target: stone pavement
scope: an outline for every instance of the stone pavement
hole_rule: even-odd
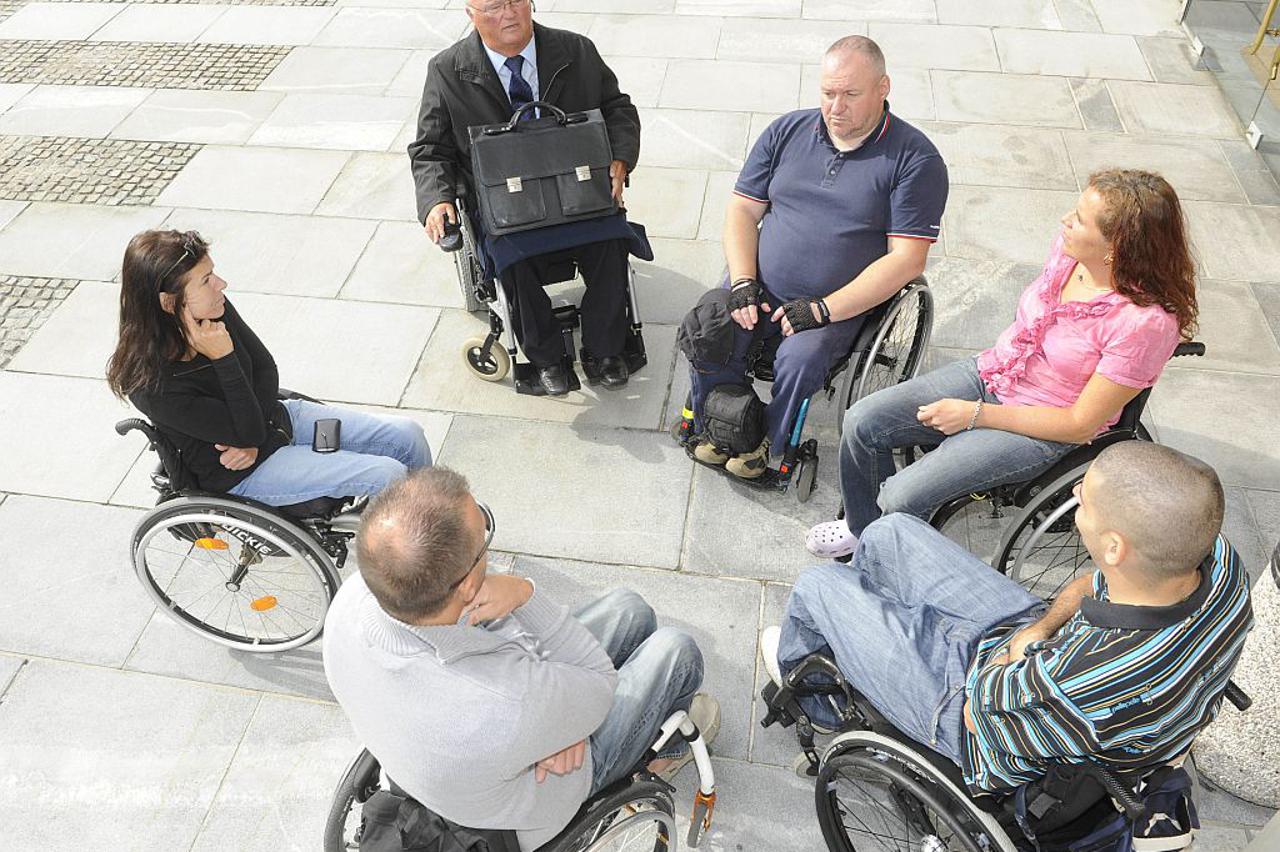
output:
[[[1165,172],[1185,200],[1202,272],[1204,359],[1171,365],[1153,396],[1148,419],[1157,438],[1213,462],[1229,488],[1228,533],[1255,573],[1280,533],[1280,442],[1273,424],[1280,383],[1280,189],[1247,145],[1212,77],[1194,67],[1170,0],[541,0],[537,19],[590,34],[642,109],[643,159],[627,195],[630,211],[653,234],[657,262],[637,265],[650,364],[624,391],[535,400],[471,378],[458,355],[462,340],[484,324],[463,311],[451,260],[427,244],[416,224],[405,152],[428,59],[466,30],[459,0],[325,0],[122,3],[0,1],[0,447],[0,578],[0,849],[315,850],[333,784],[359,746],[326,690],[317,646],[270,658],[231,653],[182,632],[148,605],[128,566],[129,532],[148,504],[148,453],[110,428],[130,412],[109,395],[101,375],[114,338],[120,254],[132,233],[157,226],[201,229],[239,307],[274,351],[286,384],[336,402],[399,410],[423,421],[439,460],[463,470],[499,519],[495,546],[565,600],[626,584],[653,600],[662,619],[697,635],[725,715],[716,757],[723,793],[709,849],[820,849],[810,786],[790,774],[790,735],[757,727],[757,630],[777,620],[794,576],[807,562],[800,533],[834,509],[834,413],[821,406],[813,416],[825,463],[813,502],[749,492],[689,463],[664,432],[688,382],[673,345],[675,323],[723,266],[719,238],[728,190],[752,140],[777,113],[815,104],[821,50],[841,34],[870,33],[888,53],[894,111],[928,131],[950,163],[953,191],[930,271],[938,312],[931,360],[939,362],[988,345],[1003,326],[1091,169],[1141,164]],[[1271,812],[1206,790],[1202,849],[1240,849]],[[1256,15],[1263,4],[1196,0],[1197,14]]]

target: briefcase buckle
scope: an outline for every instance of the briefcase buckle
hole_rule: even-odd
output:
[[[522,178],[520,176],[508,178],[506,182],[508,191],[510,193],[517,193],[522,191]]]
[[[575,173],[578,181],[581,182],[589,181],[591,178],[591,169],[589,165],[584,165],[575,167]]]

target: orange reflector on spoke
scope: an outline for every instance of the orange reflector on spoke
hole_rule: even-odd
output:
[[[225,550],[229,549],[228,543],[219,539],[215,538],[204,537],[196,540],[194,543],[196,547],[208,550]]]
[[[278,602],[275,596],[269,595],[253,600],[250,605],[251,609],[257,612],[264,612],[276,607]]]

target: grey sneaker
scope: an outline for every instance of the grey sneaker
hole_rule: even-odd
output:
[[[754,479],[764,474],[768,467],[770,443],[767,437],[755,450],[734,457],[726,462],[726,469],[735,476],[746,479]]]

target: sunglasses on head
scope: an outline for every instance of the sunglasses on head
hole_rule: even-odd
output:
[[[485,526],[485,538],[479,551],[464,573],[448,587],[450,591],[455,589],[468,577],[478,564],[480,560],[488,550],[495,532],[495,521],[492,512],[485,503],[476,500],[476,504],[484,516]]]

